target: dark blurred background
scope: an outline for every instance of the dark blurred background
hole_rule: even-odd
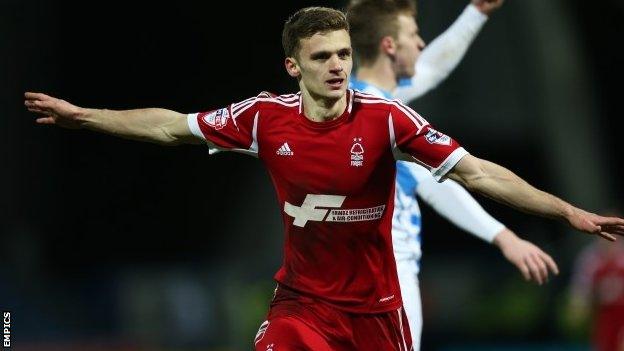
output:
[[[162,107],[184,112],[203,111],[244,99],[264,90],[280,93],[296,92],[297,86],[285,73],[280,38],[283,21],[298,8],[313,5],[344,7],[345,1],[252,2],[248,3],[175,1],[162,3],[109,1],[81,2],[4,0],[0,18],[2,78],[1,102],[3,141],[0,241],[0,309],[12,312],[12,343],[17,350],[248,350],[266,312],[274,285],[272,278],[282,259],[282,230],[277,203],[269,178],[257,159],[237,154],[208,155],[205,146],[164,147],[133,142],[88,132],[38,126],[23,107],[23,91],[42,91],[86,107],[115,109]],[[624,160],[620,134],[620,87],[624,72],[624,55],[620,44],[624,28],[624,1],[510,0],[490,19],[457,70],[438,89],[410,105],[442,130],[457,138],[471,153],[507,166],[532,183],[592,211],[622,211]],[[421,279],[425,318],[422,350],[588,350],[588,327],[568,322],[567,294],[572,266],[578,252],[592,239],[568,230],[563,224],[518,213],[482,198],[483,206],[519,234],[546,249],[559,263],[562,273],[543,287],[527,284],[495,248],[459,231],[425,207],[424,212],[424,252]],[[430,41],[452,23],[469,1],[465,0],[419,0],[419,22],[424,39]]]

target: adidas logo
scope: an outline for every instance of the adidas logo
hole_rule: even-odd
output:
[[[287,142],[286,142],[276,151],[277,155],[288,156],[292,156],[295,154],[291,150]]]

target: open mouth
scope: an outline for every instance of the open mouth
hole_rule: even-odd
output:
[[[342,87],[343,83],[345,79],[341,78],[335,78],[327,80],[326,79],[326,83],[331,87],[334,88],[338,88]]]

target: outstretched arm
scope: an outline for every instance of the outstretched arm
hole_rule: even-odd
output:
[[[449,28],[427,45],[416,62],[415,73],[410,85],[398,87],[393,95],[402,101],[408,102],[421,96],[438,86],[455,69],[482,28],[490,14],[502,6],[503,0],[472,0],[463,12]]]
[[[496,235],[506,227],[487,213],[471,195],[470,193],[456,182],[451,180],[440,183],[433,178],[428,170],[416,164],[411,163],[400,169],[408,169],[418,181],[418,185],[416,190],[419,197],[428,204],[438,213],[455,225],[475,236],[489,243],[493,242]]]
[[[450,180],[440,183],[436,181],[426,169],[415,164],[408,164],[408,168],[414,175],[418,181],[417,194],[437,212],[454,224],[473,235],[497,246],[507,260],[517,267],[527,281],[534,281],[540,285],[547,281],[550,272],[558,275],[558,267],[552,258],[538,247],[531,243],[518,237],[514,232],[508,229],[484,210],[474,198],[462,187],[454,181]]]
[[[599,235],[608,240],[615,241],[614,235],[624,235],[624,219],[613,217],[605,217],[584,211],[552,195],[535,188],[509,170],[494,163],[477,158],[471,155],[465,155],[448,174],[449,178],[455,180],[470,190],[476,192],[522,211],[546,217],[565,220],[569,225],[578,230],[586,233]]]
[[[99,109],[90,109],[76,106],[66,101],[39,93],[25,92],[25,105],[29,111],[36,113],[41,116],[35,121],[40,124],[50,124],[72,129],[87,129],[129,139],[156,143],[166,145],[176,145],[185,143],[198,144],[203,141],[192,134],[188,126],[186,115],[170,110],[154,108],[118,111]]]

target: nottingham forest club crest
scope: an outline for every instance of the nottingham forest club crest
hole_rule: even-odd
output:
[[[353,138],[353,144],[350,150],[351,156],[351,166],[358,167],[359,167],[363,166],[364,156],[364,149],[361,143],[363,138],[359,137],[355,137],[357,138]]]

